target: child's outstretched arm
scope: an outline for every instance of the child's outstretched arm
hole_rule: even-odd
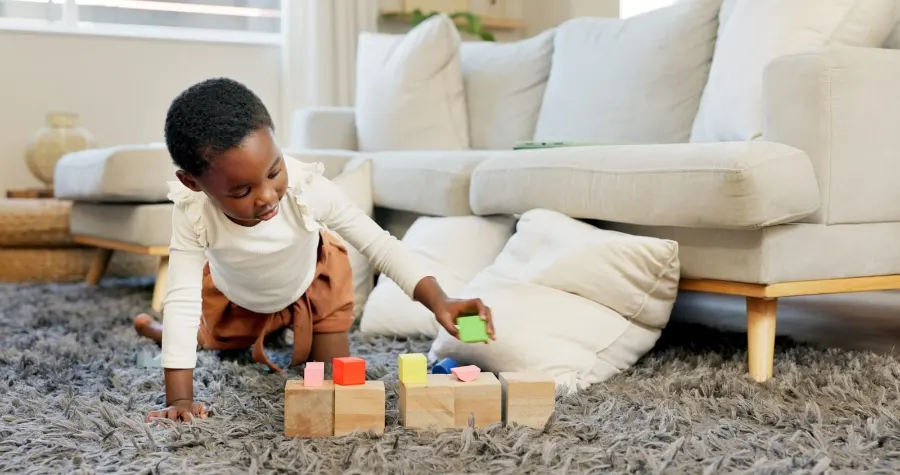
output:
[[[328,179],[315,174],[305,191],[314,211],[316,220],[323,223],[365,255],[375,268],[389,277],[411,298],[421,303],[432,312],[437,320],[448,333],[458,338],[456,319],[462,316],[479,315],[486,321],[488,334],[491,339],[495,339],[490,309],[479,299],[455,299],[447,296],[433,276],[427,262],[379,225],[351,202],[344,192]]]
[[[196,231],[182,210],[176,205],[172,217],[173,236],[170,245],[169,269],[167,294],[164,309],[162,344],[162,365],[164,369],[166,393],[166,408],[149,413],[148,419],[163,418],[187,421],[194,417],[206,417],[207,409],[201,404],[195,404],[193,400],[193,372],[197,359],[197,340],[202,308],[201,292],[203,267],[206,261],[205,249],[199,242]]]

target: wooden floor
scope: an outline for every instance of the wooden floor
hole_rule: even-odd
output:
[[[788,335],[798,340],[835,347],[854,349],[866,349],[886,352],[900,350],[900,291],[882,291],[786,298],[778,299],[778,335]],[[746,310],[744,297],[682,291],[673,314],[673,320],[700,323],[725,330],[746,331]]]

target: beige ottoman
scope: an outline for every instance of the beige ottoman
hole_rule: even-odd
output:
[[[93,260],[85,278],[88,284],[96,285],[106,273],[115,252],[154,257],[157,261],[156,278],[151,305],[152,310],[161,311],[165,294],[171,226],[172,205],[167,198],[167,181],[173,179],[175,170],[163,143],[122,146],[81,151],[68,154],[59,161],[55,173],[54,192],[57,199],[69,200],[73,203],[69,220],[70,232],[75,243],[93,248]]]

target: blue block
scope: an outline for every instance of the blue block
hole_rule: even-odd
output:
[[[456,361],[451,358],[445,358],[439,362],[434,365],[432,369],[432,374],[450,374],[452,368],[458,367],[459,365]]]

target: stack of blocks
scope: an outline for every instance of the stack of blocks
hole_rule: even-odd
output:
[[[334,358],[333,365],[333,380],[324,380],[324,362],[311,362],[306,364],[303,379],[287,381],[285,388],[284,413],[285,435],[293,437],[321,437],[347,435],[355,431],[383,433],[385,425],[385,387],[383,381],[366,381],[366,371],[365,360],[355,357]]]
[[[399,408],[401,424],[408,428],[443,430],[469,427],[482,428],[497,421],[543,429],[555,409],[555,383],[552,378],[530,373],[501,372],[497,378],[493,373],[481,371],[477,366],[449,367],[450,374],[428,374],[425,354],[401,354],[399,358]],[[284,413],[285,435],[293,437],[320,437],[345,435],[357,431],[383,434],[385,427],[385,387],[382,381],[365,381],[365,360],[354,357],[334,359],[333,380],[324,380],[324,363],[307,363],[303,380],[289,380],[285,387]]]
[[[410,428],[429,429],[466,428],[471,417],[474,428],[481,428],[496,422],[513,423],[542,429],[555,409],[555,383],[553,379],[526,373],[500,373],[499,379],[489,372],[482,372],[477,366],[453,367],[450,374],[427,374],[427,360],[423,354],[404,354],[399,356],[399,404],[401,425]]]

